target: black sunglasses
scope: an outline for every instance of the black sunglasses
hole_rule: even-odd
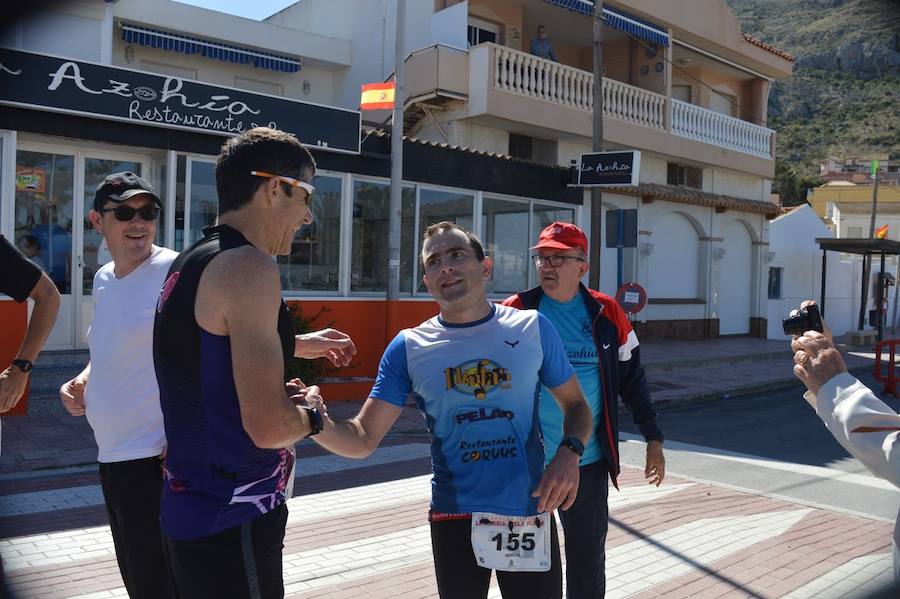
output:
[[[100,213],[113,212],[116,220],[124,222],[132,221],[136,214],[140,216],[143,221],[154,221],[158,218],[160,211],[159,206],[153,205],[145,205],[139,208],[134,208],[127,205],[119,205],[113,208],[100,209]]]

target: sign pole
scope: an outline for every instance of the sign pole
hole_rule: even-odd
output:
[[[617,289],[622,286],[623,282],[624,268],[624,248],[625,226],[625,214],[624,210],[616,210],[617,222]]]
[[[395,60],[395,98],[393,111],[391,137],[391,173],[389,207],[388,267],[387,301],[399,299],[401,216],[402,186],[403,140],[404,74],[405,18],[405,0],[397,0]]]
[[[593,25],[593,74],[592,139],[592,148],[594,152],[602,151],[603,143],[603,122],[602,65],[603,31],[602,22],[603,4],[602,0],[594,0]],[[592,289],[600,289],[600,276],[602,217],[602,193],[600,187],[592,187],[591,192],[590,266],[589,285]]]

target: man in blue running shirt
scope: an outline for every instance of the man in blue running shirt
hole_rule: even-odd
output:
[[[578,461],[591,430],[591,414],[556,330],[537,311],[520,311],[487,302],[484,283],[490,278],[492,265],[474,234],[448,221],[427,228],[422,251],[423,281],[440,308],[440,314],[413,328],[401,331],[384,351],[373,390],[356,418],[335,423],[329,419],[318,394],[311,401],[323,414],[323,431],[313,439],[334,453],[363,459],[377,447],[411,395],[424,415],[432,441],[433,480],[429,517],[438,590],[442,599],[487,597],[492,569],[496,571],[503,597],[546,599],[562,597],[562,576],[556,525],[551,513],[555,508],[568,509],[578,492]],[[563,413],[564,435],[554,458],[544,470],[544,448],[539,422],[538,400],[542,385],[548,388]]]

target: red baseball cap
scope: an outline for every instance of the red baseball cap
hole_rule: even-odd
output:
[[[582,230],[573,224],[562,222],[555,222],[544,228],[540,234],[538,243],[530,248],[531,250],[544,249],[542,248],[562,250],[581,248],[587,255],[588,249],[588,241],[586,236]]]

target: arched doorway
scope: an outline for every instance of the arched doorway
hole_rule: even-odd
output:
[[[720,263],[719,292],[719,329],[721,335],[736,334],[746,334],[750,332],[750,318],[752,279],[752,239],[748,230],[741,222],[733,221],[727,227],[724,234],[726,252]]]

